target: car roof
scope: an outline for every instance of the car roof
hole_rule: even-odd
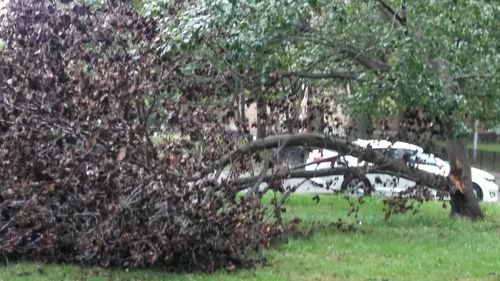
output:
[[[398,141],[393,143],[389,141],[385,140],[371,139],[366,140],[362,139],[357,139],[354,143],[359,146],[365,148],[369,145],[370,145],[372,149],[384,149],[388,148],[399,149],[405,149],[412,150],[420,152],[423,152],[423,148],[419,146],[412,144],[404,142]]]
[[[403,142],[398,141],[391,145],[391,148],[398,149],[405,149],[417,151],[421,153],[422,151],[423,153],[423,148],[419,146],[412,144],[404,142]]]
[[[392,143],[386,140],[381,140],[373,139],[367,140],[361,139],[357,139],[359,140],[354,141],[354,145],[355,144],[361,147],[365,148],[369,145],[374,149],[388,148]]]

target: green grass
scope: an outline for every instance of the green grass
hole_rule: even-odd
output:
[[[0,281],[34,280],[192,280],[196,281],[209,280],[378,280],[500,280],[500,204],[482,204],[487,219],[480,222],[474,222],[448,219],[449,209],[443,209],[440,203],[435,202],[424,205],[416,215],[409,214],[392,216],[387,221],[383,219],[382,204],[379,198],[369,198],[361,210],[359,218],[361,222],[357,231],[345,233],[333,227],[322,227],[311,237],[291,241],[266,251],[267,264],[256,269],[233,272],[222,271],[210,274],[176,274],[166,273],[159,270],[134,270],[127,272],[120,270],[106,270],[98,268],[83,268],[67,265],[52,265],[30,262],[15,262],[0,268]],[[303,218],[306,225],[316,220],[327,224],[341,218],[349,220],[345,215],[348,210],[347,204],[342,198],[333,196],[322,196],[319,204],[312,202],[311,196],[295,195],[288,201],[286,216],[291,217],[297,216]]]
[[[490,144],[478,144],[478,148],[477,149],[481,151],[498,152],[500,152],[500,144],[492,143]],[[471,149],[473,149],[473,144],[468,144],[468,148]]]
[[[500,152],[500,144],[496,143],[478,143],[478,148],[477,146],[478,151],[496,152]],[[446,146],[446,143],[443,141],[436,141],[437,145],[444,147]],[[473,149],[473,145],[472,143],[468,143],[467,145],[468,149]]]

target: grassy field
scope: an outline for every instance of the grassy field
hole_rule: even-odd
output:
[[[51,265],[29,262],[14,262],[0,268],[0,280],[5,281],[32,280],[187,280],[199,281],[204,280],[391,280],[500,280],[500,204],[483,204],[487,219],[477,223],[448,219],[448,209],[442,209],[442,203],[431,203],[424,205],[416,215],[409,214],[392,216],[386,221],[383,216],[381,199],[371,197],[360,211],[358,230],[353,232],[343,232],[333,227],[324,227],[317,231],[312,237],[294,240],[267,250],[268,263],[253,270],[244,270],[236,272],[218,272],[210,274],[171,274],[156,270],[134,270],[130,272],[119,270],[105,270],[97,268],[83,268],[67,265]],[[306,225],[314,221],[320,221],[326,225],[340,218],[350,220],[345,215],[348,210],[347,204],[342,198],[333,196],[323,196],[318,204],[312,201],[311,196],[297,195],[290,199],[287,208],[286,216],[303,218]]]
[[[500,152],[500,144],[492,143],[490,144],[478,144],[478,150],[493,152]],[[473,144],[468,144],[468,148],[471,149],[473,148]]]
[[[469,143],[467,146],[469,151],[469,155],[471,162],[472,166],[490,171],[496,172],[500,172],[500,144],[490,143],[492,144],[478,144],[478,148],[475,159],[473,159],[473,145]],[[438,141],[437,143],[438,147],[446,147],[445,141]],[[443,151],[440,151],[442,156],[447,154]]]
[[[480,151],[495,152],[500,152],[500,144],[498,143],[478,143],[478,148],[476,148]],[[445,147],[446,145],[447,144],[443,141],[436,141],[437,145]],[[473,145],[472,143],[468,143],[467,145],[468,149],[473,149]]]

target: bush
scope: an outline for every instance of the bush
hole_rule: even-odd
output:
[[[0,29],[0,36],[6,44],[0,55],[0,256],[89,265],[134,267],[164,266],[174,270],[211,270],[250,265],[261,256],[257,255],[262,236],[263,212],[258,202],[248,199],[236,200],[232,187],[203,181],[196,184],[189,179],[207,173],[213,161],[221,156],[219,142],[228,138],[212,113],[181,99],[177,101],[165,99],[165,94],[173,86],[174,62],[159,59],[155,52],[162,39],[158,36],[155,20],[141,16],[122,5],[101,8],[39,0],[15,0],[10,3]],[[152,134],[177,131],[190,136],[159,145],[151,143]],[[193,141],[203,142],[203,149],[195,155],[192,149]]]

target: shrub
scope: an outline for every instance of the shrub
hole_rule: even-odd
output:
[[[206,182],[195,183],[192,178],[207,173],[212,162],[222,156],[218,142],[230,140],[216,119],[216,114],[180,98],[177,102],[165,96],[175,80],[174,62],[162,60],[155,53],[162,40],[158,35],[155,20],[141,16],[123,5],[95,8],[83,5],[39,0],[15,0],[10,3],[0,29],[0,36],[6,44],[0,55],[0,256],[89,265],[134,267],[164,266],[174,270],[210,270],[250,265],[261,256],[256,255],[262,238],[263,212],[258,202],[250,199],[237,200],[231,186]],[[178,131],[190,137],[176,139],[160,145],[152,144],[151,135]],[[195,155],[192,149],[193,141],[203,141],[203,150]]]

